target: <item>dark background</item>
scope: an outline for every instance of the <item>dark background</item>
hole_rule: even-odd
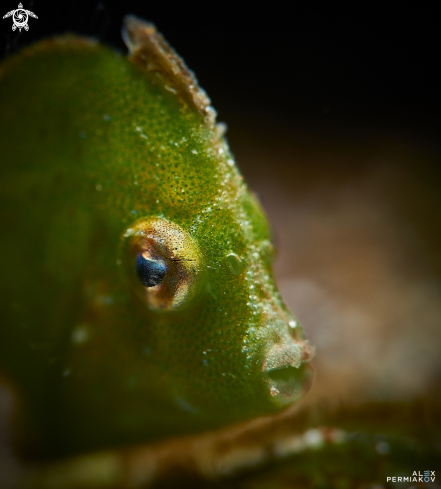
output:
[[[439,54],[441,33],[438,12],[426,3],[387,2],[376,5],[366,2],[358,3],[348,8],[330,3],[301,2],[297,3],[268,2],[264,3],[215,2],[77,1],[62,1],[25,0],[24,7],[36,13],[38,19],[29,19],[30,31],[19,34],[11,31],[11,18],[1,20],[1,54],[5,55],[41,38],[70,31],[99,38],[106,43],[123,50],[120,32],[122,17],[130,12],[153,22],[196,74],[202,87],[206,89],[219,113],[220,120],[227,120],[230,112],[302,126],[342,127],[346,131],[354,127],[379,126],[435,141],[438,137],[441,102]],[[2,14],[17,7],[18,0],[1,0]]]

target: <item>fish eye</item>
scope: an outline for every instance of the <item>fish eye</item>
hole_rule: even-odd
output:
[[[127,240],[126,260],[128,272],[132,286],[136,293],[146,304],[150,309],[160,311],[171,311],[180,310],[194,303],[204,289],[206,274],[206,269],[201,251],[196,241],[181,227],[174,223],[164,219],[156,218],[141,220],[125,232],[124,236]]]
[[[147,287],[153,287],[158,285],[162,282],[167,271],[167,267],[164,261],[159,261],[144,257],[142,253],[139,253],[136,260],[136,269],[137,275],[142,284]]]

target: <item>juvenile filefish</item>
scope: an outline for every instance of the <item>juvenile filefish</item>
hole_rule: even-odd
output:
[[[237,169],[209,101],[192,74],[152,25],[133,16],[126,17],[123,36],[129,50],[129,59],[92,39],[68,35],[41,41],[6,59],[0,67],[0,170],[2,238],[0,242],[2,325],[0,329],[0,374],[17,398],[16,429],[24,452],[49,457],[138,443],[209,429],[278,412],[300,398],[309,387],[312,350],[299,325],[283,303],[274,282],[272,268],[274,249],[266,216]]]

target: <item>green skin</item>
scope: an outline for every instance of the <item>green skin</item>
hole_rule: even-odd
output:
[[[183,433],[195,432],[277,412],[301,397],[311,380],[305,365],[312,353],[277,291],[272,274],[273,249],[267,219],[236,168],[226,144],[208,115],[179,93],[180,85],[145,68],[132,56],[132,61],[104,46],[73,36],[40,42],[5,61],[0,67],[0,169],[2,238],[0,242],[1,284],[0,370],[3,383],[14,391],[17,401],[16,415],[22,448],[37,455],[59,455],[123,444],[137,443]],[[136,278],[134,257],[125,251],[132,237],[128,231],[146,218],[159,218],[179,226],[202,255],[197,295],[176,310],[155,310],[147,305]]]

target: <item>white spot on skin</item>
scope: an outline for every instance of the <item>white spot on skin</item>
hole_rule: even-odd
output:
[[[88,331],[86,327],[80,325],[75,328],[72,333],[71,338],[72,343],[79,345],[83,344],[88,341],[89,335]]]
[[[297,327],[297,322],[294,320],[290,320],[288,323],[289,327],[293,329]]]
[[[179,407],[185,411],[196,414],[199,412],[197,409],[190,404],[183,398],[177,396],[176,398],[175,396],[175,400]]]
[[[165,85],[164,84],[164,88],[168,91],[174,94],[177,94],[177,90],[169,86]]]
[[[113,297],[104,295],[99,295],[97,298],[97,302],[101,304],[102,305],[108,306],[113,304],[114,302],[114,301]]]
[[[270,392],[271,396],[277,396],[275,395],[279,394],[279,390],[276,387],[272,386],[271,385]]]
[[[101,191],[102,189],[102,185],[100,184],[96,184],[95,188],[97,191]]]
[[[388,443],[384,441],[379,441],[375,446],[375,450],[381,455],[386,455],[388,452],[389,454],[389,448],[390,448]]]
[[[217,136],[219,139],[223,137],[226,133],[228,128],[226,123],[220,122],[216,124],[216,130]]]

